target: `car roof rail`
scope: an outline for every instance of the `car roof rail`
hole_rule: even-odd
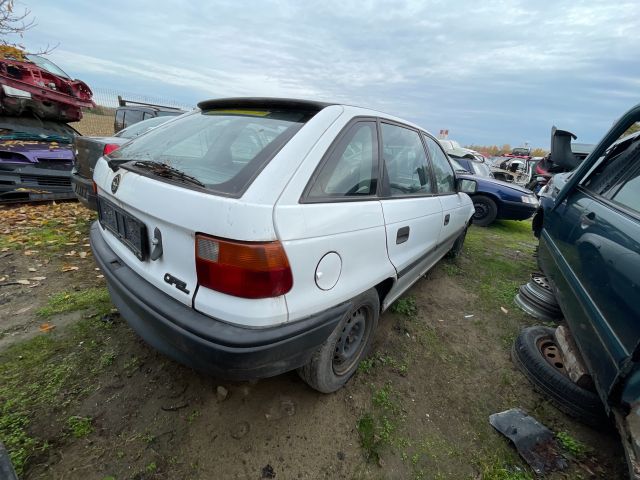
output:
[[[118,95],[118,103],[119,107],[125,107],[131,105],[137,105],[146,106],[154,108],[175,111],[184,111],[182,108],[156,104],[142,102],[124,99],[122,96]]]

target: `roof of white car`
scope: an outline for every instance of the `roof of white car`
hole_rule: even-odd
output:
[[[285,108],[289,110],[319,111],[328,107],[338,107],[343,108],[344,113],[355,116],[379,116],[390,120],[397,121],[421,130],[426,130],[418,125],[401,118],[382,112],[372,109],[344,104],[299,99],[268,97],[233,97],[231,98],[225,98],[206,100],[198,103],[198,107],[202,110],[238,108]]]

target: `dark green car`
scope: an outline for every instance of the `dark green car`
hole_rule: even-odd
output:
[[[624,136],[630,127],[640,120],[640,104],[626,113],[612,128],[589,156],[571,172],[555,176],[542,196],[540,210],[534,225],[540,240],[538,258],[540,267],[548,279],[567,326],[592,382],[591,389],[605,406],[605,413],[614,419],[622,437],[633,478],[640,478],[640,469],[637,462],[640,458],[640,133]],[[575,167],[571,163],[577,160],[572,157],[566,157],[567,167]]]

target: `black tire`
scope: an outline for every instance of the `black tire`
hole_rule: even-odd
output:
[[[539,348],[541,342],[551,341],[555,344],[554,329],[540,326],[524,328],[515,341],[511,352],[512,360],[533,385],[535,389],[546,396],[558,408],[565,413],[590,426],[601,426],[608,421],[600,397],[594,392],[581,387],[576,384],[545,360]]]
[[[356,371],[361,360],[365,358],[368,354],[377,325],[380,311],[380,303],[378,294],[375,289],[370,289],[354,299],[351,307],[343,317],[336,328],[329,337],[313,355],[307,364],[297,370],[301,378],[314,389],[323,393],[331,393],[342,388]],[[352,335],[356,335],[357,344],[349,342]],[[357,333],[353,332],[357,329]]]
[[[449,252],[446,255],[447,258],[455,259],[459,256],[463,248],[464,242],[466,237],[467,229],[466,227],[463,232],[458,236]]]
[[[498,210],[497,206],[494,200],[489,197],[482,195],[474,195],[472,198],[475,210],[473,217],[473,224],[484,228],[494,222],[497,216]]]

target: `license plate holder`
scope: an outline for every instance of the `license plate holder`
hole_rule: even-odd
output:
[[[98,197],[97,201],[98,205],[98,216],[100,224],[103,228],[108,230],[122,242],[139,260],[144,261],[148,255],[148,241],[147,228],[145,224],[134,216],[102,197]]]

